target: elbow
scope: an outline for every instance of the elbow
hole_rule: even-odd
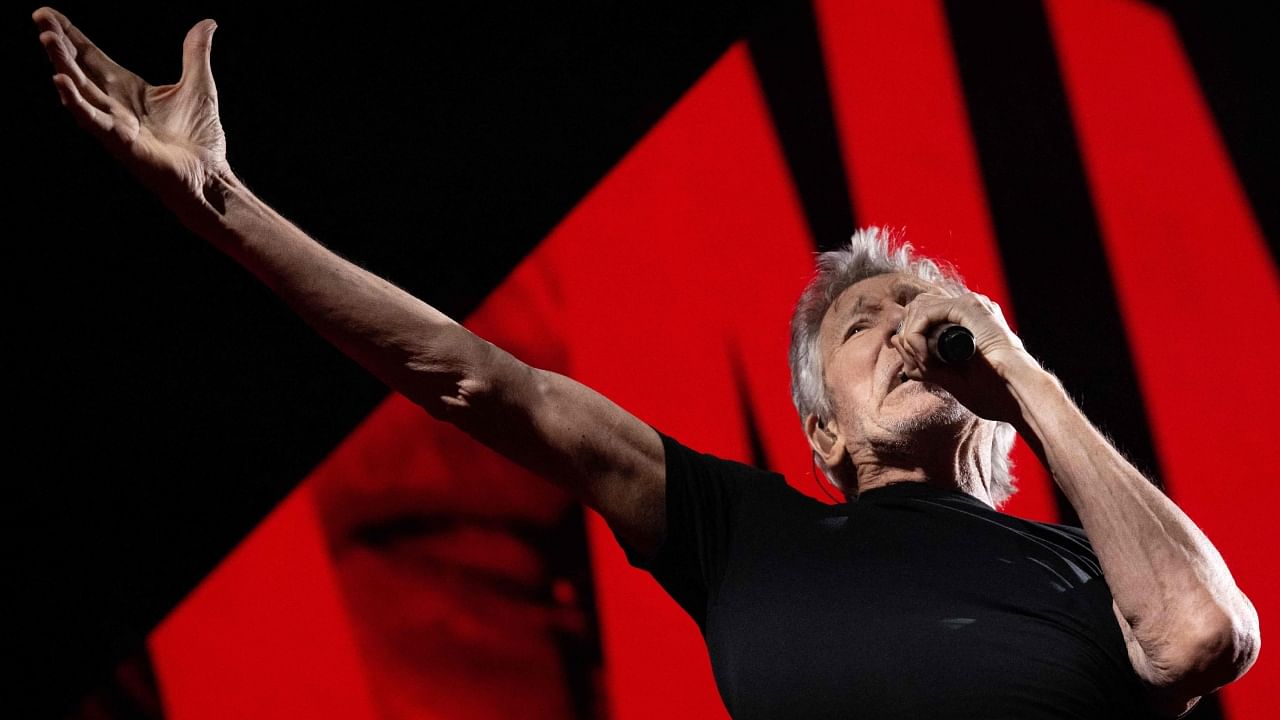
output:
[[[1197,621],[1179,645],[1180,650],[1171,654],[1162,674],[1177,684],[1194,686],[1196,694],[1207,694],[1243,676],[1256,661],[1260,647],[1260,634],[1257,614],[1252,603],[1242,593],[1230,609],[1220,606],[1198,613]]]
[[[495,347],[475,336],[462,326],[450,326],[439,330],[432,343],[412,347],[397,370],[400,375],[393,387],[438,420],[454,422],[461,418],[473,415],[493,394],[495,383],[493,375]]]
[[[449,422],[469,432],[487,425],[500,425],[529,402],[529,395],[541,387],[537,371],[495,346],[468,334],[465,339],[472,340],[463,352],[457,352],[444,360],[418,357],[406,365],[406,370],[414,376],[409,384],[413,392],[404,394],[436,419]]]
[[[1224,679],[1223,684],[1233,681],[1244,675],[1257,660],[1261,642],[1258,615],[1252,603],[1241,593],[1236,607],[1231,613],[1224,613],[1224,617],[1212,639],[1212,646]]]
[[[403,378],[395,387],[407,398],[421,407],[435,419],[454,422],[461,417],[474,414],[476,408],[484,403],[484,398],[491,392],[491,384],[483,375],[463,366],[449,367],[439,363],[423,362],[417,358],[403,365]]]

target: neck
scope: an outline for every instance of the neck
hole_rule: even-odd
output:
[[[993,505],[988,488],[992,470],[991,457],[994,429],[993,424],[972,418],[960,426],[938,427],[926,432],[913,434],[908,442],[874,444],[851,456],[856,472],[859,493],[878,487],[901,482],[920,482],[969,494],[989,505]]]

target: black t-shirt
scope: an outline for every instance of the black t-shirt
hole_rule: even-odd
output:
[[[666,453],[667,532],[656,554],[645,559],[623,544],[632,565],[647,570],[702,628],[720,694],[733,718],[750,718],[1146,718],[1139,681],[1129,661],[1100,565],[1082,529],[1025,520],[1001,513],[966,494],[921,483],[899,483],[864,492],[856,501],[832,507],[793,490],[780,475],[692,451],[660,432]]]

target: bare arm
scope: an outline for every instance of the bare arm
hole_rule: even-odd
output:
[[[1077,512],[1101,564],[1114,601],[1114,608],[1134,668],[1148,688],[1154,707],[1173,716],[1190,708],[1200,697],[1242,676],[1256,659],[1260,641],[1257,612],[1236,585],[1221,555],[1193,521],[1134,467],[1094,427],[1057,380],[1029,355],[1005,322],[997,305],[976,293],[956,298],[924,293],[911,303],[899,347],[912,377],[937,381],[980,416],[1012,423],[1035,450]],[[960,323],[973,330],[983,362],[973,362],[962,372],[929,362],[923,331],[941,321]]]
[[[1075,510],[1101,562],[1134,668],[1151,689],[1156,706],[1173,716],[1187,710],[1201,697],[1242,676],[1255,660],[1260,644],[1257,611],[1236,585],[1221,555],[1195,523],[1132,465],[1096,430],[1052,375],[1026,364],[1010,375],[1010,385],[1022,409],[1021,433],[1037,450]]]
[[[152,86],[108,58],[61,14],[44,7],[32,14],[56,72],[53,82],[74,119],[167,204],[184,224],[254,274],[320,334],[388,385],[440,418],[454,423],[487,445],[569,490],[602,514],[619,535],[643,553],[655,548],[663,524],[665,475],[662,445],[654,430],[606,398],[564,376],[528,366],[400,288],[330,252],[258,198],[230,171],[209,58],[214,24],[205,20],[193,27],[184,41],[182,79],[176,85]]]
[[[394,285],[327,250],[247,190],[231,173],[210,176],[200,202],[183,211],[196,214],[188,224],[258,277],[325,338],[387,384],[440,419],[452,422],[490,447],[568,489],[602,514],[618,533],[642,551],[652,549],[662,516],[663,456],[660,440],[652,429],[603,396],[563,375],[531,367]]]

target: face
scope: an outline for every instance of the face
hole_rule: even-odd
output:
[[[824,381],[834,413],[827,426],[855,461],[866,452],[910,451],[928,431],[957,425],[967,418],[970,413],[948,393],[934,384],[904,379],[901,357],[890,341],[905,313],[905,306],[920,292],[942,292],[942,288],[904,274],[887,274],[866,279],[846,289],[829,308],[819,331],[819,352],[824,371]]]
[[[392,396],[311,478],[340,585],[349,608],[374,700],[384,718],[562,718],[572,716],[569,669],[562,660],[562,645],[589,642],[587,596],[576,594],[564,575],[566,541],[577,506],[563,491],[494,453],[452,426],[435,420],[400,396]]]

